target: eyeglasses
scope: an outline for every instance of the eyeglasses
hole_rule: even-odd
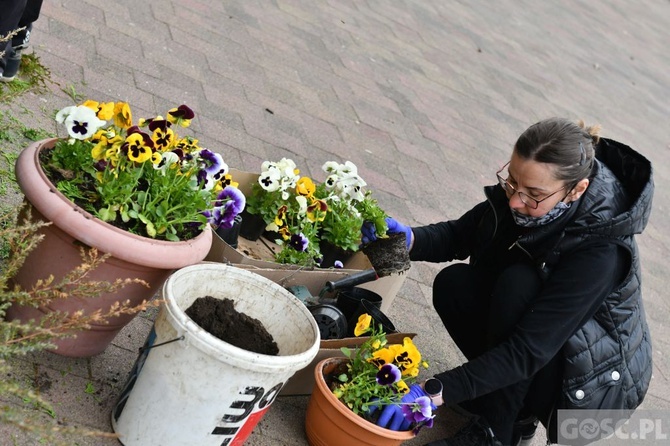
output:
[[[537,209],[540,203],[546,200],[567,187],[567,185],[550,194],[544,198],[540,200],[535,199],[520,191],[519,191],[507,181],[507,179],[503,178],[500,174],[511,162],[507,162],[501,169],[496,172],[497,177],[500,185],[506,193],[509,200],[515,193],[519,193],[519,197],[523,204],[533,209]]]

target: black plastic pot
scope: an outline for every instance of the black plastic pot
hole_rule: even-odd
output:
[[[339,339],[343,338],[347,335],[348,329],[347,320],[344,315],[336,306],[328,304],[317,304],[319,305],[310,306],[309,310],[314,318],[320,331],[321,340],[332,339]]]
[[[240,227],[239,235],[248,240],[253,241],[258,240],[261,236],[266,226],[264,221],[261,216],[255,214],[251,214],[245,210],[240,214],[242,218],[242,223]]]
[[[215,230],[216,234],[224,241],[233,248],[237,248],[238,244],[238,238],[240,234],[240,229],[243,221],[242,216],[238,214],[234,220],[233,226],[230,228],[226,228],[220,227]]]
[[[336,306],[342,311],[346,318],[346,320],[350,320],[354,314],[359,308],[363,299],[367,300],[378,308],[381,308],[382,297],[378,294],[372,291],[362,288],[352,287],[350,288],[343,289],[338,292],[336,300]]]
[[[381,325],[386,334],[394,333],[398,332],[393,324],[390,320],[380,309],[380,308],[373,303],[362,298],[359,307],[348,321],[348,336],[354,336],[354,330],[361,314],[368,313],[372,318],[374,324]]]

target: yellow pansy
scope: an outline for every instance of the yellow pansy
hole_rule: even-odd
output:
[[[399,380],[396,384],[397,387],[399,391],[400,392],[404,394],[408,393],[410,389],[404,380]]]
[[[152,158],[152,150],[150,146],[146,144],[142,134],[138,133],[133,134],[128,136],[126,140],[127,148],[126,146],[127,154],[128,158],[132,161],[140,163],[146,162]]]
[[[114,106],[114,124],[118,127],[125,129],[129,128],[132,124],[132,115],[131,110],[129,104],[122,102],[117,102]]]
[[[354,330],[354,336],[358,336],[369,331],[370,325],[372,318],[369,314],[365,313],[359,316],[356,326]]]
[[[311,197],[316,190],[316,186],[313,182],[309,177],[302,177],[297,181],[295,189],[296,193],[302,196]]]

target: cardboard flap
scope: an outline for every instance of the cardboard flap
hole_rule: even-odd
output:
[[[339,349],[343,347],[354,348],[359,346],[369,339],[369,337],[353,337],[338,339],[334,339],[322,340],[320,344],[320,348],[333,349]],[[389,345],[390,344],[402,344],[405,337],[412,339],[417,335],[414,333],[392,333],[385,335]]]

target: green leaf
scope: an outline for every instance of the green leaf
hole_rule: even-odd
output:
[[[156,236],[156,230],[153,224],[154,223],[148,222],[146,224],[146,231],[149,236],[153,238]]]
[[[107,208],[101,208],[98,214],[99,218],[104,221],[114,221],[116,218],[116,212],[109,207]]]

